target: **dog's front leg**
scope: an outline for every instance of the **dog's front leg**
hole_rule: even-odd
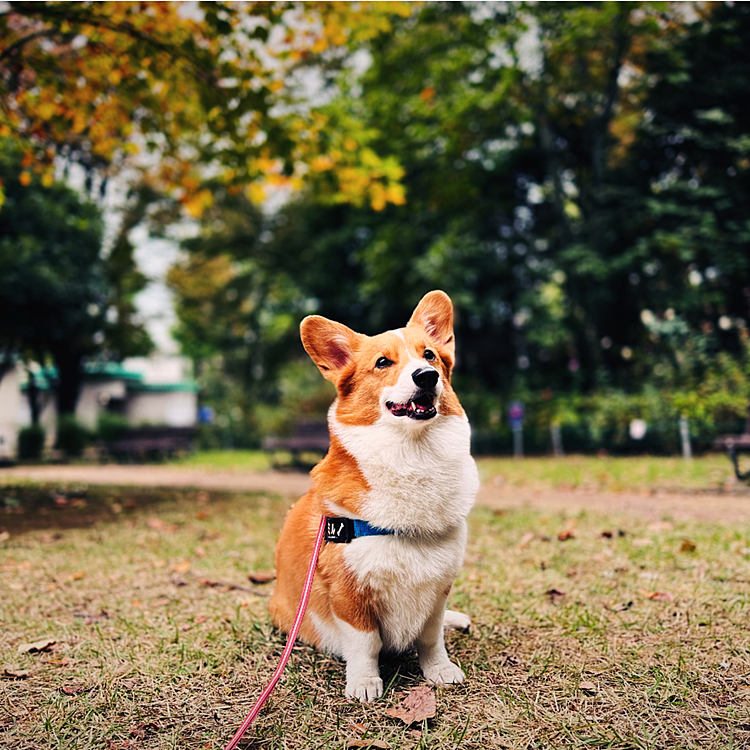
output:
[[[382,640],[378,630],[364,631],[357,629],[336,616],[335,620],[341,634],[341,646],[342,654],[346,662],[346,686],[345,695],[367,703],[383,695],[383,683],[379,673],[379,654],[382,647]]]
[[[459,683],[463,681],[465,676],[462,670],[449,659],[444,642],[444,636],[443,621],[447,596],[440,595],[437,599],[433,612],[427,621],[417,641],[417,648],[420,665],[424,676],[428,682],[440,685]]]

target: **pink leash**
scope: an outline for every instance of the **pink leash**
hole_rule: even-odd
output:
[[[300,628],[310,597],[316,565],[325,533],[326,517],[322,515],[301,596],[294,622],[288,636],[285,648],[282,654],[281,659],[270,681],[233,737],[226,746],[224,750],[234,750],[244,734],[255,719],[277,683],[288,661]]]

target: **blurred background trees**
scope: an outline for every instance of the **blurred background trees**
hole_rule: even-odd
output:
[[[665,425],[663,436],[651,429],[655,449],[677,445],[677,417],[687,415],[701,430],[738,429],[750,394],[747,337],[750,294],[748,189],[750,126],[742,95],[750,86],[750,9],[743,3],[429,3],[384,10],[384,5],[305,3],[320,22],[309,29],[291,4],[214,6],[200,20],[178,19],[179,24],[198,24],[206,45],[181,48],[176,36],[163,39],[184,51],[184,70],[134,72],[137,78],[189,75],[200,55],[210,90],[186,101],[184,137],[170,139],[159,170],[188,154],[188,165],[172,183],[149,167],[147,186],[197,217],[198,227],[169,276],[178,315],[176,339],[195,363],[206,403],[232,417],[234,444],[256,444],[261,434],[307,414],[321,414],[331,393],[305,361],[296,330],[303,315],[313,312],[330,316],[368,334],[403,325],[420,296],[434,287],[448,291],[456,305],[459,353],[455,384],[486,447],[508,444],[507,403],[515,398],[526,402],[530,442],[546,448],[551,423],[564,425],[568,447],[627,446],[627,427],[634,417]],[[284,27],[289,39],[272,65],[259,53],[240,65],[228,92],[222,83],[248,16],[255,18],[254,44],[268,45],[274,28]],[[240,89],[239,111],[258,112],[252,126],[266,138],[239,138],[231,104]],[[285,202],[263,202],[268,184],[297,188]],[[163,127],[144,116],[145,142]],[[54,25],[49,14],[33,21]],[[222,44],[233,53],[215,56]]]

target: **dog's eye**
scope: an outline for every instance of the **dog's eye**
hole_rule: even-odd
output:
[[[435,354],[432,350],[426,349],[424,353],[423,358],[428,361],[432,361],[436,359],[436,355]]]
[[[382,356],[377,360],[375,365],[376,369],[384,369],[389,367],[394,364],[391,360],[384,356]]]

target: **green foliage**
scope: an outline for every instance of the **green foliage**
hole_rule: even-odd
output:
[[[20,148],[7,139],[0,139],[0,177],[7,198],[0,214],[0,276],[3,282],[3,292],[0,296],[0,346],[23,353],[43,366],[51,359],[58,373],[56,394],[60,413],[73,413],[81,383],[81,367],[84,357],[98,355],[115,359],[148,351],[152,345],[141,324],[135,322],[134,296],[145,283],[132,264],[132,248],[127,243],[127,232],[119,237],[108,260],[102,254],[103,221],[100,209],[63,184],[55,182],[46,187],[35,177],[26,185],[21,182],[22,160]]]
[[[449,292],[456,307],[458,359],[454,384],[482,441],[500,447],[511,444],[504,417],[511,398],[528,404],[528,440],[540,448],[548,446],[550,424],[560,423],[568,443],[587,450],[675,449],[677,419],[686,415],[701,435],[738,425],[747,404],[750,257],[746,250],[750,234],[750,120],[741,103],[750,84],[750,11],[746,5],[713,4],[691,16],[676,3],[572,3],[526,4],[429,3],[369,43],[370,67],[346,68],[336,96],[323,109],[332,121],[355,121],[376,154],[393,154],[403,171],[406,205],[332,205],[319,197],[329,176],[323,171],[311,177],[311,187],[272,216],[260,217],[243,247],[233,244],[224,267],[248,269],[241,287],[236,269],[213,288],[211,330],[199,331],[207,319],[196,304],[191,347],[211,342],[212,352],[242,351],[241,334],[251,341],[243,372],[265,373],[246,390],[257,414],[282,408],[282,388],[273,386],[285,361],[301,356],[295,326],[308,311],[335,318],[366,334],[402,326],[422,293],[437,287]],[[217,256],[206,243],[217,222],[213,216],[183,267],[197,278]],[[639,417],[653,425],[643,442],[629,439],[629,423]],[[232,346],[220,345],[214,334],[235,328]],[[189,295],[176,288],[182,305]],[[290,405],[286,422],[297,416]]]
[[[99,440],[108,441],[117,440],[129,426],[129,421],[125,416],[109,412],[103,411],[99,415],[97,419],[96,436]]]
[[[45,440],[45,429],[40,425],[29,425],[19,430],[18,437],[18,458],[21,460],[37,460],[41,458],[43,452]]]
[[[58,419],[57,428],[57,436],[55,444],[56,448],[64,452],[67,457],[78,457],[82,455],[84,449],[91,439],[91,435],[87,429],[77,421],[73,415],[63,415]]]

